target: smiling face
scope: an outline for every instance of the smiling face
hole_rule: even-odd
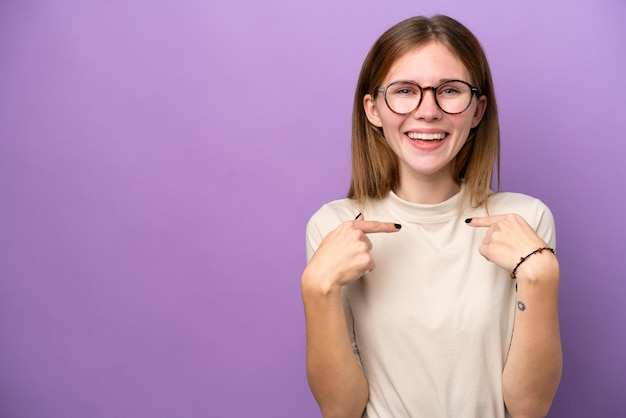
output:
[[[363,102],[366,115],[370,123],[382,129],[386,141],[398,159],[399,186],[396,191],[399,196],[411,200],[409,196],[415,195],[412,191],[426,184],[437,187],[449,197],[458,190],[458,186],[454,180],[452,172],[452,162],[467,140],[471,128],[476,127],[480,122],[486,106],[486,97],[473,97],[470,106],[462,113],[453,115],[444,113],[438,106],[431,90],[424,90],[422,101],[416,110],[405,115],[400,115],[391,111],[385,102],[383,94],[365,95]],[[381,87],[400,80],[411,81],[423,87],[436,86],[447,80],[461,80],[473,84],[466,68],[451,51],[439,42],[430,42],[403,55],[396,61],[383,81]]]

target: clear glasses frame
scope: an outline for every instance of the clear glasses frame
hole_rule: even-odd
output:
[[[474,94],[479,98],[482,94],[480,89],[462,80],[447,80],[434,87],[432,86],[423,87],[414,82],[410,81],[401,80],[390,83],[387,87],[379,87],[371,94],[374,96],[378,93],[382,93],[386,104],[391,111],[400,115],[406,115],[415,112],[421,104],[425,94],[425,91],[431,90],[436,104],[444,113],[452,115],[463,113],[465,111],[470,107]],[[439,102],[437,92],[442,87],[449,86],[451,83],[461,83],[470,88],[470,94],[466,105],[462,110],[453,112],[446,111]],[[387,95],[388,90],[397,84],[404,84],[417,87],[420,93],[419,99],[416,106],[412,110],[404,112],[399,112],[393,109],[388,100]]]

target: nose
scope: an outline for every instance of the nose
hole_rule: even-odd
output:
[[[435,120],[441,117],[443,112],[438,105],[435,98],[435,91],[433,87],[422,88],[422,95],[420,104],[414,112],[413,115],[416,119],[431,120]]]

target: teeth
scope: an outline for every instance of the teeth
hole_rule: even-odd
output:
[[[428,140],[428,141],[435,140],[441,140],[445,137],[445,133],[438,133],[432,134],[420,133],[410,132],[406,135],[411,139]]]

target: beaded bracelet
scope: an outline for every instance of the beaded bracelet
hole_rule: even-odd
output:
[[[520,258],[520,260],[514,268],[510,273],[510,278],[512,279],[516,279],[516,273],[520,265],[530,257],[535,254],[540,253],[544,250],[548,250],[554,254],[556,253],[556,249],[555,248],[547,247],[540,247],[525,256]]]

